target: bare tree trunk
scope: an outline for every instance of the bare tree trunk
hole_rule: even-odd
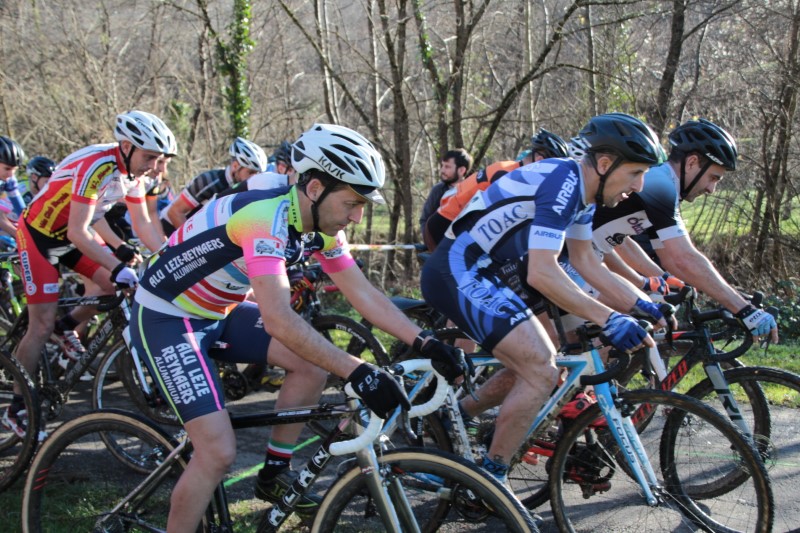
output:
[[[590,107],[590,112],[592,116],[599,114],[598,95],[595,66],[594,33],[591,5],[586,5],[585,11],[587,42],[588,76]]]
[[[673,0],[673,5],[670,35],[670,41],[666,61],[657,95],[656,105],[648,117],[649,124],[659,136],[663,133],[666,123],[676,75],[680,62],[684,35],[686,0]]]
[[[779,237],[781,222],[781,206],[789,178],[789,158],[794,120],[796,115],[798,94],[797,81],[800,74],[800,8],[795,4],[792,19],[791,30],[787,37],[788,58],[784,64],[782,84],[778,91],[778,108],[776,112],[775,133],[775,147],[771,150],[764,150],[765,154],[771,154],[765,165],[764,181],[765,207],[754,253],[755,274],[760,275],[772,264],[778,266],[781,255]],[[765,254],[769,241],[774,244],[772,254]]]

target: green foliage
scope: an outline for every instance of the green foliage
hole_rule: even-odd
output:
[[[227,86],[223,87],[223,92],[226,102],[226,106],[232,122],[233,136],[248,137],[251,102],[248,91],[247,74],[247,58],[255,43],[250,39],[251,5],[251,0],[234,0],[233,19],[228,28],[230,38],[228,42],[218,38],[216,42],[216,49],[219,62],[219,70],[228,81]]]
[[[171,129],[178,139],[188,139],[191,128],[191,121],[192,109],[191,105],[187,102],[176,100],[172,100],[169,104],[166,119]]]
[[[777,319],[781,341],[785,341],[796,342],[800,341],[800,299],[798,296],[798,287],[795,282],[787,280],[779,283],[779,287],[783,289],[785,296],[778,296],[776,295],[765,298],[765,305],[776,306],[779,311],[779,315]]]

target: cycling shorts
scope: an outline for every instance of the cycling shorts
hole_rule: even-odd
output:
[[[17,240],[24,288],[28,304],[48,303],[57,302],[59,295],[59,273],[57,265],[61,264],[82,275],[91,279],[102,266],[85,256],[69,241],[49,237],[30,227],[23,219],[18,225],[17,234]]]
[[[446,316],[485,349],[491,351],[516,325],[532,318],[532,312],[521,298],[497,275],[500,265],[493,264],[491,260],[468,235],[462,235],[455,241],[448,238],[443,239],[436,250],[424,264],[421,276],[421,286],[424,299],[434,308]]]
[[[271,338],[264,329],[260,313],[256,304],[252,302],[244,302],[238,305],[222,320],[177,317],[148,309],[134,301],[130,323],[131,347],[156,378],[161,392],[183,423],[203,415],[223,410],[225,406],[223,389],[220,383],[218,370],[212,359],[238,363],[265,363]],[[217,342],[225,344],[222,348],[215,348]]]

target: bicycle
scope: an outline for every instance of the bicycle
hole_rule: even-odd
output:
[[[512,461],[509,481],[515,493],[528,508],[533,509],[549,499],[559,528],[563,531],[626,529],[631,523],[631,512],[640,513],[635,520],[651,529],[692,530],[697,527],[719,530],[769,531],[772,525],[775,510],[765,467],[751,441],[722,416],[696,399],[672,392],[652,390],[621,391],[615,384],[599,383],[623,372],[629,359],[625,353],[609,370],[605,370],[597,348],[588,344],[600,331],[584,329],[580,355],[560,355],[555,363],[566,372],[563,383],[556,388],[533,422],[528,438]],[[476,456],[458,410],[456,393],[452,390],[446,399],[443,413],[453,429],[445,435],[456,454],[472,459]],[[558,416],[583,385],[594,385],[598,401],[572,421]],[[691,492],[691,488],[710,479],[715,480],[742,472],[740,484],[720,494],[705,494],[702,500]],[[643,405],[653,413],[646,428],[636,428],[632,417]],[[495,358],[479,352],[470,356],[477,368],[500,364]],[[424,389],[427,376],[422,376],[409,393],[409,398],[416,398]],[[526,455],[533,447],[539,454],[536,459]]]
[[[291,267],[290,273],[291,304],[294,310],[308,322],[317,331],[330,342],[350,354],[367,361],[382,365],[387,363],[389,358],[384,347],[368,328],[347,316],[323,313],[322,303],[318,295],[318,291],[333,292],[339,291],[334,285],[327,284],[329,280],[318,263],[304,263]],[[243,398],[251,391],[266,387],[276,389],[267,383],[265,377],[267,366],[266,362],[261,364],[249,364],[240,370],[240,365],[233,363],[217,363],[227,399],[236,400]],[[328,385],[335,386],[339,384],[338,378],[332,378]],[[226,349],[223,344],[214,349]]]
[[[0,374],[9,377],[0,384],[0,414],[5,413],[11,403],[14,395],[13,386],[14,382],[26,384],[21,389],[21,395],[27,416],[27,430],[22,437],[12,430],[0,424],[0,491],[4,490],[15,482],[18,477],[25,471],[37,448],[40,439],[41,423],[41,413],[38,395],[31,379],[20,363],[16,359],[0,352]]]
[[[330,431],[281,502],[261,514],[257,531],[274,531],[287,519],[295,502],[306,493],[333,456],[355,453],[356,458],[342,463],[343,475],[329,488],[312,525],[312,531],[356,530],[361,531],[435,531],[443,524],[459,529],[537,531],[528,512],[502,485],[474,465],[442,452],[414,449],[376,452],[373,443],[380,433],[382,420],[372,415],[364,431],[352,441],[336,442],[349,426],[361,427],[362,411],[359,403],[352,399],[345,403],[230,417],[235,428],[252,427],[340,418],[338,425]],[[56,531],[105,531],[130,530],[163,531],[172,486],[188,460],[192,445],[183,433],[175,440],[146,418],[114,411],[99,411],[63,424],[46,442],[34,460],[26,481],[22,513],[23,532]],[[139,460],[140,469],[120,475],[115,461],[101,457],[108,451],[100,441],[104,433],[127,434],[131,457]],[[233,531],[224,485],[219,484],[203,521],[203,531]],[[449,387],[440,379],[436,394],[424,405],[413,407],[410,417],[435,409]],[[400,374],[431,366],[429,361],[404,362],[397,370]],[[81,469],[91,459],[92,469]]]

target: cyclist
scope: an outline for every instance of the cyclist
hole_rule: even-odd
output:
[[[476,193],[451,226],[453,238],[444,238],[422,269],[421,286],[426,301],[451,320],[503,363],[505,369],[493,375],[478,392],[479,402],[463,403],[467,418],[502,402],[492,443],[483,460],[483,467],[504,482],[510,460],[521,444],[532,421],[559,379],[554,360],[556,349],[526,303],[497,275],[502,267],[528,253],[527,282],[560,307],[600,325],[612,345],[627,351],[652,340],[633,318],[615,311],[582,292],[556,262],[566,240],[572,262],[591,285],[606,288],[615,308],[631,309],[639,297],[602,266],[591,245],[591,220],[596,204],[615,205],[643,187],[644,175],[650,165],[658,163],[663,153],[653,132],[641,121],[625,114],[613,113],[592,118],[580,133],[588,144],[588,156],[578,163],[571,159],[546,159],[515,170],[498,179],[484,191]]]
[[[287,371],[276,404],[277,409],[317,403],[329,371],[348,380],[370,409],[383,416],[398,406],[409,405],[403,389],[389,374],[334,347],[292,310],[286,268],[311,252],[358,312],[381,328],[445,365],[442,372],[450,379],[455,378],[455,350],[420,330],[370,284],[349,253],[344,230],[351,222],[360,223],[366,202],[385,203],[378,190],[384,183],[384,164],[374,145],[353,130],[340,126],[316,124],[293,144],[292,165],[301,176],[298,184],[289,188],[249,191],[215,198],[171,235],[168,246],[144,274],[136,293],[131,322],[131,345],[158,378],[163,393],[178,414],[196,449],[172,496],[168,530],[195,530],[215,488],[235,458],[235,439],[209,351],[218,340],[231,343],[227,350],[215,350],[212,355],[232,362],[277,364]],[[264,466],[258,474],[256,496],[273,502],[282,496],[295,476],[290,467],[292,452],[303,425],[277,425],[271,432]],[[315,513],[319,501],[307,497],[297,504],[301,513]],[[245,300],[252,289],[256,302]]]
[[[726,282],[706,256],[696,249],[686,229],[680,213],[680,201],[692,202],[703,194],[713,194],[726,171],[736,171],[738,152],[734,138],[721,127],[705,119],[687,121],[669,133],[670,153],[668,161],[654,168],[649,172],[643,189],[631,195],[630,200],[616,207],[608,206],[597,210],[594,221],[595,242],[599,249],[607,254],[615,250],[639,272],[647,276],[660,276],[665,272],[644,258],[640,248],[627,237],[646,233],[664,268],[682,280],[704,292],[735,314],[746,326],[755,337],[769,335],[773,343],[778,341],[778,329],[774,317],[765,311],[754,307]],[[612,253],[606,262],[615,260]]]
[[[232,187],[217,194],[217,197],[249,190],[265,190],[294,185],[297,181],[299,177],[295,170],[291,165],[291,146],[287,141],[283,141],[270,158],[276,161],[272,164],[268,165],[267,171],[256,174],[244,181],[236,184]]]
[[[26,166],[26,171],[28,175],[28,183],[29,181],[28,191],[23,195],[26,205],[30,203],[33,198],[43,189],[45,183],[52,175],[55,169],[56,165],[54,161],[44,156],[35,156],[30,160]]]
[[[14,221],[24,207],[24,202],[20,195],[18,182],[15,176],[17,170],[22,164],[25,157],[22,148],[13,140],[4,136],[0,136],[0,193],[6,193],[7,200],[0,201],[0,230],[8,235],[1,235],[3,244],[12,249],[15,245],[13,238],[16,232]]]
[[[29,327],[14,353],[28,372],[33,373],[45,343],[54,330],[68,357],[77,359],[84,350],[74,330],[77,325],[95,313],[94,307],[77,308],[56,323],[58,292],[58,263],[62,264],[91,279],[98,288],[98,293],[109,294],[114,291],[114,283],[131,286],[137,283],[137,273],[127,265],[136,258],[135,249],[126,245],[118,246],[111,255],[95,238],[90,229],[118,199],[124,198],[132,217],[133,225],[145,245],[151,250],[157,250],[163,241],[148,218],[144,203],[144,178],[153,173],[160,160],[177,152],[174,135],[159,118],[151,114],[135,110],[118,115],[114,132],[117,143],[92,145],[75,152],[62,161],[42,190],[24,212],[17,231],[23,280],[29,316]],[[19,403],[12,403],[5,417],[18,427],[23,427],[24,419],[17,411]]]
[[[186,219],[215,195],[257,174],[266,170],[267,158],[262,148],[249,140],[237,137],[229,147],[230,162],[225,168],[206,171],[193,178],[183,189],[176,199],[166,210],[161,219],[165,235],[171,235],[173,231],[186,221]]]
[[[484,190],[496,180],[511,171],[527,164],[549,158],[562,158],[568,156],[568,148],[562,138],[555,134],[541,128],[537,134],[532,136],[530,154],[522,154],[514,161],[502,161],[496,162],[470,176],[456,185],[453,193],[443,197],[438,208],[427,220],[423,229],[423,239],[430,251],[434,250],[443,237],[447,229],[451,223],[478,190]]]

